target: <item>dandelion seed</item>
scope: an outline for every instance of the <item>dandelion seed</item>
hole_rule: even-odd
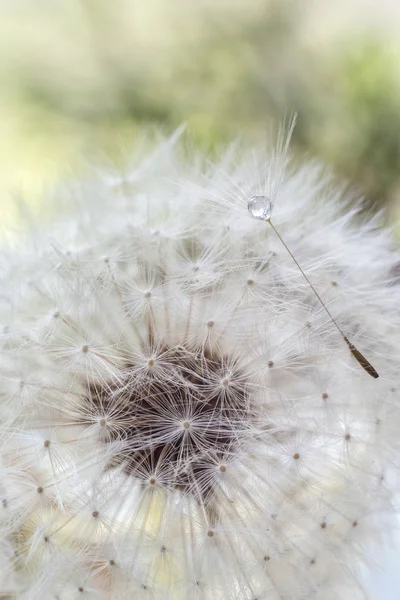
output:
[[[256,219],[268,222],[281,242],[284,246],[324,309],[347,345],[351,353],[363,369],[374,378],[378,378],[379,374],[371,364],[365,357],[348,339],[344,334],[334,318],[318,293],[283,239],[271,221],[272,205],[271,201],[266,196],[253,196],[248,204],[248,209],[251,215]],[[337,282],[332,282],[332,285],[336,286]]]

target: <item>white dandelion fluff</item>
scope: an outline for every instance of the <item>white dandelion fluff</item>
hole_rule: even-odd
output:
[[[285,600],[368,598],[360,577],[360,566],[374,560],[380,544],[393,529],[395,480],[399,450],[399,286],[395,274],[400,259],[389,234],[374,217],[366,221],[315,164],[295,166],[289,158],[287,139],[263,153],[233,149],[213,165],[195,159],[189,166],[181,156],[174,136],[122,177],[99,170],[93,179],[59,192],[60,216],[50,225],[43,218],[1,252],[0,460],[0,592],[26,600],[118,599]],[[249,215],[248,203],[262,196],[273,203],[274,224],[334,318],[333,322],[272,228]],[[342,342],[341,331],[374,366],[380,379],[372,379],[352,348]]]

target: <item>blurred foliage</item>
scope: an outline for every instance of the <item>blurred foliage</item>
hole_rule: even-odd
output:
[[[400,176],[400,74],[399,64],[400,52],[384,46],[381,41],[366,37],[356,42],[347,42],[334,56],[335,77],[328,76],[318,78],[318,92],[311,102],[304,101],[304,95],[301,99],[301,112],[304,117],[298,134],[303,145],[312,148],[315,153],[322,156],[335,166],[338,171],[361,189],[367,196],[369,200],[377,205],[393,199],[398,191]],[[333,82],[336,86],[331,89]]]
[[[293,143],[301,150],[321,157],[377,205],[391,201],[400,193],[400,77],[400,44],[381,30],[374,32],[367,28],[354,30],[347,20],[346,3],[341,18],[346,25],[339,34],[328,35],[330,15],[318,17],[317,26],[310,25],[315,9],[315,0],[200,0],[189,2],[182,0],[119,0],[118,4],[103,0],[11,0],[0,5],[0,158],[3,175],[2,189],[18,187],[28,198],[37,199],[45,185],[84,165],[83,156],[103,153],[116,159],[145,131],[159,126],[169,132],[184,120],[194,141],[209,151],[237,135],[250,139],[266,130],[272,119],[280,119],[295,109],[300,114]],[[13,208],[3,200],[4,212]]]

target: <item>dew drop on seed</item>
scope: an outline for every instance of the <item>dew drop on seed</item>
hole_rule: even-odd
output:
[[[260,220],[264,220],[268,219],[271,215],[272,208],[272,204],[269,198],[265,196],[253,196],[248,203],[248,209],[253,218]]]

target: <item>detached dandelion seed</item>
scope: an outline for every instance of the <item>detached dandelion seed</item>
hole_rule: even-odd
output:
[[[363,369],[374,378],[378,378],[380,376],[375,369],[363,355],[348,339],[344,334],[333,317],[318,293],[306,275],[296,259],[271,221],[272,203],[266,196],[253,196],[248,203],[248,209],[250,213],[254,218],[268,222],[291,257],[319,301],[344,340],[352,354]]]
[[[365,600],[360,569],[368,563],[370,547],[389,539],[395,520],[393,505],[400,447],[399,374],[400,287],[392,274],[400,256],[376,217],[357,223],[358,208],[343,197],[315,164],[294,167],[287,152],[294,119],[273,144],[264,151],[231,149],[215,164],[181,158],[178,132],[123,177],[98,169],[91,182],[78,182],[59,192],[68,209],[49,226],[47,218],[2,250],[0,314],[0,589],[23,600],[69,600],[89,596],[101,600],[253,600],[257,598],[303,600]]]

